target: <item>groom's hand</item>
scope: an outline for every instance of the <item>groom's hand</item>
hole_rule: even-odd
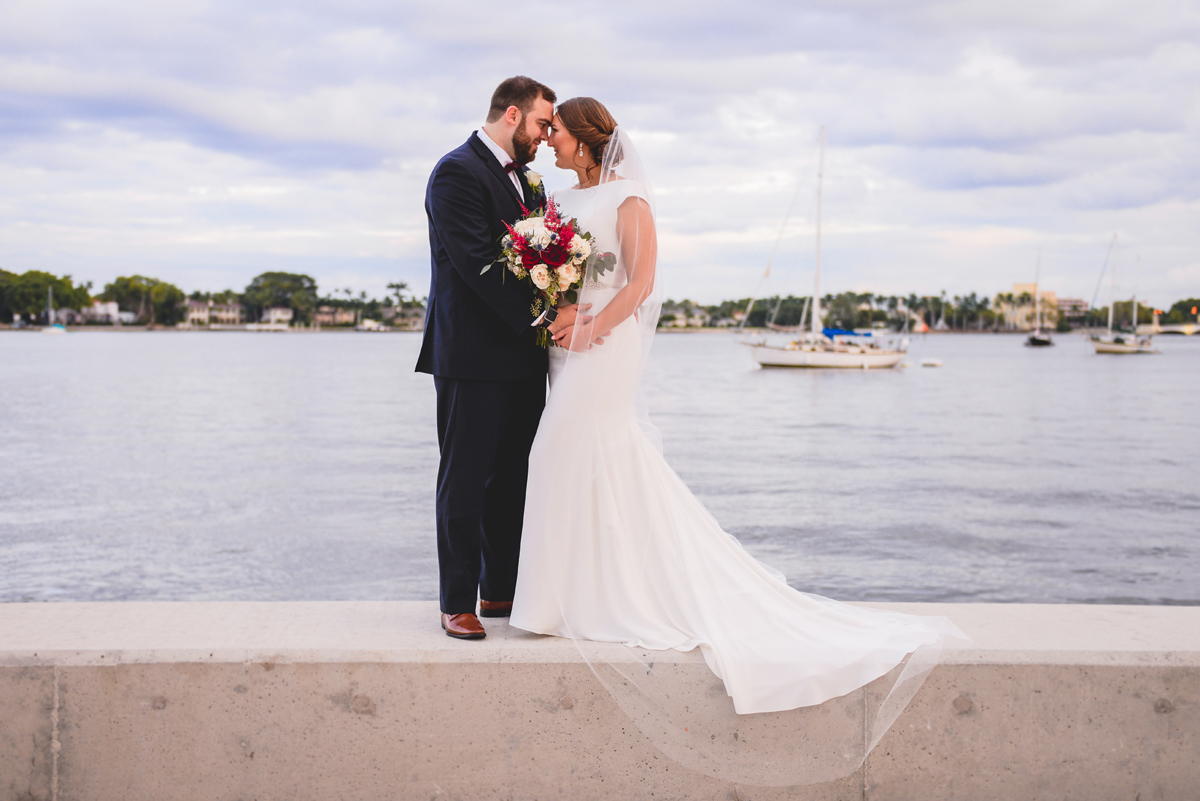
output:
[[[574,326],[570,326],[552,335],[552,339],[557,345],[570,351],[573,338],[574,330]]]
[[[590,303],[586,304],[582,304],[582,308],[577,304],[571,304],[558,307],[558,314],[554,321],[548,326],[548,330],[553,338],[558,341],[559,337],[557,335],[575,324],[580,311],[585,311],[591,307]]]

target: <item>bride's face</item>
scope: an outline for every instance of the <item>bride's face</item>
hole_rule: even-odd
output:
[[[585,168],[588,156],[579,157],[579,141],[563,125],[560,118],[556,113],[553,119],[548,136],[548,143],[554,152],[556,157],[555,166],[565,170],[575,170]]]

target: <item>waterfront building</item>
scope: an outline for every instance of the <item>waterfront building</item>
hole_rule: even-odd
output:
[[[242,325],[245,321],[245,307],[239,303],[215,303],[210,306],[209,315],[211,324],[224,325]]]
[[[396,328],[400,330],[423,330],[425,311],[420,305],[406,306],[401,304],[391,307],[387,307],[382,310],[382,316],[385,321],[389,321]]]
[[[701,307],[695,306],[687,301],[676,304],[662,306],[662,318],[669,318],[667,322],[661,323],[662,327],[705,327],[711,322],[711,314]]]
[[[1059,317],[1073,323],[1083,324],[1086,320],[1087,315],[1089,311],[1089,303],[1083,299],[1069,298],[1062,298],[1057,300],[1057,309]]]
[[[78,325],[85,322],[85,316],[79,311],[65,307],[54,309],[54,322],[63,325]]]
[[[314,321],[319,325],[335,326],[340,325],[353,325],[357,319],[356,313],[353,309],[325,305],[318,307],[314,314]]]
[[[93,300],[91,307],[85,307],[81,312],[84,322],[115,324],[121,323],[119,305],[114,301]]]
[[[185,327],[208,326],[210,322],[210,310],[212,303],[211,301],[190,300],[186,300],[186,312],[184,323]]]
[[[356,329],[360,331],[389,331],[392,329],[377,320],[368,318],[363,320],[360,324],[356,326]]]
[[[245,314],[244,307],[239,303],[216,303],[211,300],[187,300],[186,305],[186,317],[179,327],[184,328],[189,328],[214,325],[219,326],[234,326],[243,324],[245,320]]]
[[[261,319],[262,323],[273,325],[290,325],[293,319],[294,315],[293,309],[286,307],[271,307],[264,310]]]
[[[1004,317],[1006,328],[1027,331],[1033,330],[1035,326],[1035,310],[1034,295],[1037,285],[1033,283],[1014,283],[1010,296],[998,295],[993,308]],[[1053,329],[1056,325],[1059,316],[1057,295],[1053,292],[1043,290],[1036,292],[1041,302],[1042,329]],[[1028,301],[1022,303],[1023,297]]]

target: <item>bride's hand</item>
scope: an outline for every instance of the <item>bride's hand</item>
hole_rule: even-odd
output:
[[[557,341],[559,333],[575,324],[579,313],[590,309],[592,304],[586,303],[581,306],[578,304],[569,304],[558,307],[557,317],[548,327],[549,332]]]
[[[595,316],[581,314],[577,316],[575,323],[552,337],[557,344],[573,352],[583,352],[596,345],[602,345],[606,337],[610,336],[611,331],[606,331],[598,335],[594,334],[594,326]]]

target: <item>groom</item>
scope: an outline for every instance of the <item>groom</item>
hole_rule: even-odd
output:
[[[439,160],[428,181],[425,206],[429,222],[432,274],[424,336],[416,371],[433,374],[437,397],[438,436],[441,455],[436,490],[436,522],[440,577],[441,626],[451,638],[478,639],[487,636],[476,614],[476,598],[482,617],[502,617],[510,614],[516,581],[529,454],[545,402],[547,354],[537,343],[530,287],[498,268],[480,272],[499,258],[504,226],[522,217],[521,206],[533,210],[546,202],[540,180],[531,186],[526,167],[548,134],[556,95],[549,87],[520,75],[502,82],[493,94],[485,124],[462,145]],[[574,323],[574,308],[564,306],[556,319],[543,323],[554,334]]]

